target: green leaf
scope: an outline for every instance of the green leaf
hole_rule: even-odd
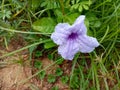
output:
[[[56,73],[57,76],[61,76],[63,73],[63,72],[61,68],[57,68],[55,73]]]
[[[37,46],[33,46],[28,49],[30,54],[30,58],[32,58],[32,54],[34,50],[35,50]]]
[[[90,8],[86,5],[83,5],[84,9],[87,10]]]
[[[80,13],[81,12],[82,12],[83,9],[81,5],[80,4],[78,9]]]
[[[47,49],[51,48],[57,45],[54,43],[52,42],[54,41],[49,41],[49,42],[44,43],[44,48]]]
[[[34,67],[40,69],[42,66],[42,62],[37,60],[36,62],[35,60]]]
[[[34,30],[41,31],[39,32],[46,33],[52,33],[54,30],[54,28],[56,24],[54,20],[52,18],[48,17],[44,17],[34,22],[32,26]]]
[[[39,57],[42,56],[42,52],[38,50],[35,52],[35,57]]]
[[[58,86],[55,86],[50,89],[52,90],[59,90]]]
[[[98,19],[97,19],[94,24],[94,27],[100,27],[101,23]]]
[[[96,27],[100,27],[101,23],[99,19],[98,19],[94,13],[90,12],[86,14],[88,21],[89,19],[90,26],[98,28]]]
[[[74,10],[78,10],[80,12],[84,11],[83,10],[83,9],[88,10],[90,5],[92,4],[92,1],[88,0],[90,1],[86,1],[82,0],[84,1],[78,0],[76,2],[75,1],[73,5],[72,3],[71,10],[73,11]]]
[[[75,4],[75,0],[71,0],[71,3],[74,4]]]
[[[71,88],[79,88],[79,85],[80,81],[77,75],[73,75],[72,80],[69,82],[71,82],[70,85]]]
[[[62,76],[61,79],[62,83],[65,84],[67,83],[69,79],[68,76]]]
[[[41,80],[45,77],[46,72],[44,71],[43,71],[39,73],[38,76]]]
[[[56,77],[54,75],[50,74],[49,73],[47,80],[49,83],[54,83],[56,81]]]
[[[40,0],[32,0],[32,8],[33,10],[37,9],[40,5]]]
[[[86,17],[84,22],[87,28],[89,28],[89,21]]]
[[[2,20],[0,20],[0,26],[3,27],[7,28],[11,28],[11,27],[10,23],[6,22]]]
[[[57,61],[59,62],[55,63],[59,65],[63,63],[64,59],[60,57],[59,59],[59,57],[55,60],[59,60]]]
[[[87,28],[87,35],[92,36],[93,36],[93,31],[90,30],[89,25],[89,21],[86,17],[84,24],[85,22],[85,24]]]
[[[48,54],[48,56],[47,56],[49,60],[53,60],[53,54]]]
[[[76,0],[76,3],[79,3],[80,1],[81,0]]]
[[[57,10],[54,10],[55,15],[57,18],[57,22],[62,22],[63,18],[63,15],[61,10],[59,9],[55,9]]]
[[[72,8],[77,9],[79,6],[79,4],[76,4],[72,6],[74,7]]]
[[[47,2],[42,2],[40,6],[43,7],[47,5]]]
[[[76,19],[80,14],[78,13],[72,13],[66,16],[65,17],[65,22],[67,22],[71,24],[73,24]]]

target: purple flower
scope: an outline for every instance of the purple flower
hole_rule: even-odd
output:
[[[99,45],[98,41],[96,40],[97,39],[89,36],[87,36],[87,29],[84,23],[85,16],[84,15],[80,15],[82,16],[79,16],[76,20],[73,25],[70,26],[68,23],[61,23],[57,24],[55,28],[55,32],[52,33],[51,38],[57,45],[59,45],[58,49],[58,53],[65,59],[71,60],[75,57],[74,56],[77,52],[88,53],[92,52],[95,48],[96,47],[100,46]]]

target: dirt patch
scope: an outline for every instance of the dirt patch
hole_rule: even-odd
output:
[[[22,85],[18,85],[18,84],[20,81],[25,79],[32,75],[31,72],[30,64],[28,63],[31,63],[27,61],[27,58],[23,57],[26,55],[22,54],[21,55],[17,53],[13,55],[8,57],[2,58],[0,60],[0,90],[30,90],[28,86],[28,84],[31,82],[26,82],[26,83]],[[9,44],[8,48],[5,48],[2,44],[0,47],[0,55],[5,55],[3,54],[8,53],[18,49],[22,47],[24,47],[25,43],[25,41],[19,37],[16,39],[12,39],[10,43]],[[19,53],[27,52],[29,51],[26,50]],[[24,62],[25,60],[25,64]]]
[[[58,86],[59,88],[59,90],[69,90],[69,89],[68,85],[62,83],[60,79],[61,78],[57,78],[56,82],[54,83],[48,83],[47,78],[46,76],[43,80],[38,79],[37,76],[33,77],[32,79],[28,80],[24,83],[18,84],[23,81],[25,81],[23,80],[30,78],[28,77],[32,76],[32,70],[34,69],[30,68],[30,64],[29,66],[27,61],[27,64],[24,64],[24,66],[20,64],[16,63],[17,64],[8,65],[5,67],[1,69],[0,70],[0,90],[32,90],[32,88],[34,88],[33,90],[49,90],[54,86]],[[58,65],[54,65],[50,67],[51,68],[46,69],[46,75],[55,73],[56,68],[59,67]],[[42,59],[44,60],[41,60],[43,65],[43,69],[44,68],[49,65],[54,63],[52,62],[54,61],[51,61],[46,58]],[[68,72],[66,69],[66,73]],[[34,89],[36,88],[37,88],[39,89]]]
[[[18,64],[13,64],[15,65],[11,65],[7,67],[0,70],[0,80],[1,84],[0,87],[1,85],[1,90],[29,90],[28,84],[30,83],[28,82],[23,85],[18,85],[17,83],[24,79],[25,79],[29,76],[31,76],[31,69],[27,67],[24,67]]]
[[[57,78],[56,82],[52,83],[48,83],[47,78],[46,76],[43,80],[38,79],[37,76],[36,76],[30,79],[28,81],[27,79],[33,75],[34,74],[38,72],[38,70],[35,70],[31,65],[31,63],[29,59],[29,54],[28,50],[25,50],[18,53],[15,53],[14,55],[3,58],[0,59],[0,90],[52,90],[50,89],[54,86],[58,86],[59,88],[59,90],[70,90],[68,85],[62,83],[60,79],[61,78]],[[17,39],[12,39],[12,40],[9,44],[8,48],[5,48],[5,47],[1,45],[0,48],[0,55],[5,55],[3,54],[8,53],[21,48],[25,46],[26,44],[24,40],[20,38],[15,38]],[[68,74],[69,76],[71,69],[71,63],[69,63],[66,61],[64,61],[63,65],[52,65],[50,68],[46,69],[46,75],[55,73],[55,71],[57,67],[62,68],[64,74]],[[37,59],[40,60],[42,63],[44,68],[49,65],[54,63],[54,61],[52,61],[46,58],[42,58],[44,59]],[[23,80],[27,80],[26,82],[22,83],[19,82],[25,81]]]

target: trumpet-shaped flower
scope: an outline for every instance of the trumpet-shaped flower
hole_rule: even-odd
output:
[[[87,36],[87,29],[84,23],[85,16],[84,15],[80,15],[82,16],[79,16],[76,20],[73,25],[69,25],[68,23],[61,23],[57,24],[55,28],[55,32],[52,33],[51,38],[54,42],[55,43],[60,46],[58,48],[58,53],[65,59],[71,60],[75,57],[74,56],[77,52],[88,53],[92,52],[95,48],[96,47],[100,46],[99,45],[98,41],[96,40],[97,39],[89,36]]]

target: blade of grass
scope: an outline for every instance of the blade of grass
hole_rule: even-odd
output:
[[[91,54],[90,53],[90,58],[92,62],[91,64],[92,68],[91,66],[92,72],[93,82],[95,88],[96,86],[97,90],[100,90],[100,85],[97,73],[98,67],[97,69],[96,63],[95,63],[93,58]]]
[[[0,57],[1,58],[9,56],[21,51],[29,48],[33,46],[34,46],[47,42],[51,41],[50,40],[49,38],[48,40],[40,41],[35,43],[22,48],[9,53],[5,54],[1,56]]]
[[[71,74],[69,83],[69,87],[70,87],[74,73],[75,66],[77,62],[77,60],[79,56],[79,55],[78,53],[73,62],[73,64]]]
[[[45,33],[33,32],[28,32],[22,31],[11,29],[5,28],[0,26],[0,29],[11,32],[16,33],[29,34],[39,34],[43,35],[52,34],[50,33]]]

